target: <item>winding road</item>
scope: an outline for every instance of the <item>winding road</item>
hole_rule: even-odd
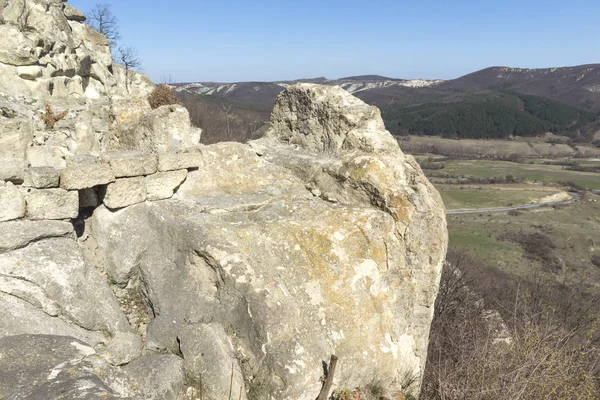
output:
[[[549,206],[556,205],[573,203],[578,201],[582,198],[579,194],[572,192],[568,192],[570,199],[549,202],[537,203],[526,204],[522,205],[492,208],[468,209],[451,210],[447,210],[447,215],[464,214],[484,213],[499,212],[505,212],[515,210],[522,210],[536,208],[544,206]]]

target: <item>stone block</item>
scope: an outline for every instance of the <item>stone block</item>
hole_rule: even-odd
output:
[[[101,163],[99,158],[89,155],[71,155],[66,158],[67,167],[72,167],[99,164]]]
[[[48,146],[36,146],[27,148],[27,159],[32,167],[52,167],[56,169],[64,169],[67,165],[66,161],[64,158],[64,154],[58,147]]]
[[[42,76],[43,70],[41,66],[19,66],[21,67],[17,67],[17,73],[22,79],[31,80],[35,80],[40,77]]]
[[[90,188],[100,185],[105,185],[115,181],[114,174],[108,165],[100,164],[89,164],[85,165],[82,165],[70,167],[62,171],[60,178],[60,187],[64,189],[73,190],[78,190]]]
[[[139,152],[123,152],[121,153],[113,153],[105,156],[104,161],[109,164],[116,178],[125,177],[130,177],[154,174],[157,170],[158,161],[156,155],[150,154],[146,154]]]
[[[116,209],[126,207],[135,204],[143,202],[146,200],[146,182],[145,177],[134,177],[130,178],[117,179],[114,183],[109,184],[106,188],[103,200],[104,204],[110,209]]]
[[[198,152],[187,152],[185,153],[167,153],[159,154],[158,159],[158,170],[161,172],[185,169],[196,168],[202,167],[204,164],[204,158],[202,153]]]
[[[183,170],[160,172],[146,177],[147,199],[151,201],[166,199],[172,197],[176,188],[180,186],[187,176],[187,170],[183,169]]]
[[[54,168],[50,167],[33,167],[27,169],[25,173],[25,177],[23,185],[26,186],[36,188],[56,188],[59,184],[60,172]]]
[[[16,184],[21,184],[24,180],[25,171],[28,165],[27,161],[20,159],[4,159],[0,164],[0,180],[5,181],[12,182]]]
[[[44,219],[55,220],[76,218],[79,213],[79,197],[77,191],[69,191],[58,188],[53,189],[42,189],[32,190],[28,197],[27,208],[27,214],[30,219]]]
[[[24,197],[18,189],[11,185],[0,186],[0,222],[8,221],[24,217],[25,215],[26,205]]]

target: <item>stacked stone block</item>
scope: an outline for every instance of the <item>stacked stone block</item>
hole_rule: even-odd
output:
[[[9,160],[0,167],[0,222],[26,218],[34,220],[61,220],[77,218],[82,208],[94,208],[102,204],[113,211],[147,201],[157,201],[171,198],[179,187],[186,179],[188,171],[203,166],[203,157],[201,152],[150,154],[133,151],[106,153],[100,158],[86,156],[68,159],[61,168],[43,165],[30,166],[19,160]]]

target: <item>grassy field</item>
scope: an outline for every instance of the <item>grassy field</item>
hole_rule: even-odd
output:
[[[591,289],[600,287],[600,268],[592,264],[591,259],[593,255],[600,255],[600,196],[588,195],[583,201],[556,209],[549,207],[523,212],[518,215],[509,215],[505,213],[458,215],[449,215],[448,220],[451,245],[462,246],[489,264],[514,275],[529,277],[535,274],[551,275],[561,282],[567,284],[583,283]],[[529,255],[521,245],[510,240],[511,235],[530,235],[539,234],[546,236],[557,247],[547,250],[561,268],[556,269],[543,260]]]
[[[451,210],[458,209],[466,209],[511,206],[525,204],[533,202],[538,202],[545,197],[561,192],[557,189],[549,188],[545,190],[528,189],[520,187],[512,187],[508,185],[504,187],[487,185],[479,188],[465,187],[461,188],[454,185],[450,186],[440,185],[439,189],[447,209]]]
[[[588,158],[600,157],[600,149],[589,145],[579,145],[572,147],[566,144],[556,143],[547,143],[548,138],[544,137],[536,138],[518,138],[514,140],[485,140],[463,139],[457,140],[431,136],[408,136],[399,138],[399,143],[402,150],[410,154],[435,154],[454,157],[501,158],[515,157],[542,158],[573,157],[578,153]]]
[[[565,182],[573,182],[586,188],[591,189],[600,189],[600,173],[564,170],[562,166],[556,165],[526,164],[503,161],[477,160],[453,160],[444,162],[445,167],[440,170],[425,173],[432,176],[449,175],[456,178],[474,177],[479,178],[488,178],[512,176],[530,182],[556,183]]]

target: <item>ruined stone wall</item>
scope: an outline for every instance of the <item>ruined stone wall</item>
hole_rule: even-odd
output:
[[[146,201],[156,201],[170,198],[184,181],[189,169],[196,169],[202,165],[202,155],[199,149],[195,152],[150,154],[132,151],[107,153],[98,158],[92,156],[75,158],[69,161],[70,165],[61,170],[51,167],[31,167],[24,161],[11,161],[0,165],[0,222],[25,218],[33,220],[59,220],[76,218],[82,209],[95,208],[102,204],[113,210],[122,208]]]

